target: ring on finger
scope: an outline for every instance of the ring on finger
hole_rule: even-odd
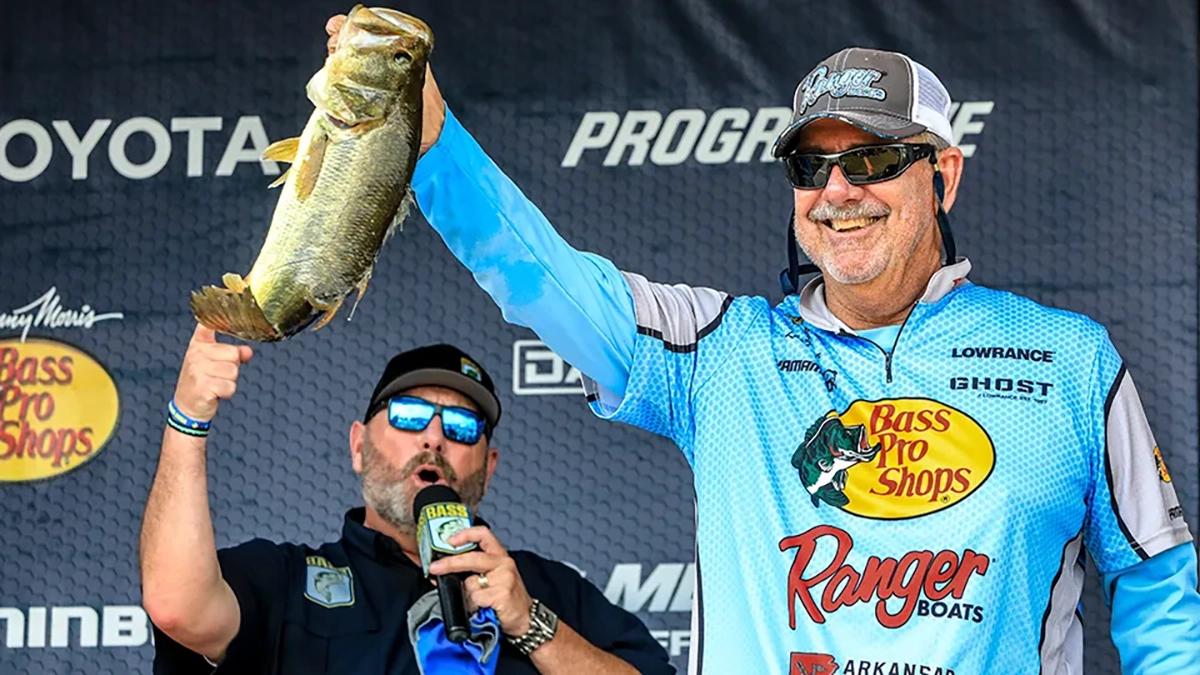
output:
[[[484,589],[488,588],[489,584],[486,574],[481,573],[477,575],[478,581],[480,588]]]

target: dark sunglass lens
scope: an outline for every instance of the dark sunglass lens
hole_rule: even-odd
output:
[[[910,154],[905,152],[903,148],[883,146],[863,148],[843,156],[841,165],[849,181],[856,184],[886,181],[898,175],[911,163]]]
[[[801,189],[812,189],[823,187],[827,173],[829,160],[819,155],[795,154],[785,158],[784,164],[789,180],[794,187]]]

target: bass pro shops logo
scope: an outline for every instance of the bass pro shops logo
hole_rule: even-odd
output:
[[[839,416],[832,411],[812,424],[790,460],[815,508],[823,503],[861,517],[890,520],[918,517],[941,511],[967,498],[989,478],[995,463],[994,446],[986,431],[965,412],[930,399],[892,399],[877,401],[857,401]]]

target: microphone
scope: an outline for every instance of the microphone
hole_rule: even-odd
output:
[[[478,548],[473,541],[456,548],[445,540],[457,532],[472,526],[472,519],[469,511],[455,491],[444,485],[431,485],[421,490],[414,499],[413,512],[417,519],[416,535],[423,573],[429,578],[429,568],[432,562],[441,558],[466,552]],[[436,577],[442,615],[447,637],[451,642],[462,643],[470,637],[470,629],[463,592],[463,585],[468,574],[455,573]]]

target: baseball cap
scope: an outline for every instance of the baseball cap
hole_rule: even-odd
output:
[[[953,140],[949,115],[951,100],[948,92],[932,71],[901,53],[853,47],[840,51],[824,60],[800,82],[795,92],[792,121],[775,143],[772,154],[777,158],[791,153],[804,127],[817,119],[828,118],[840,120],[883,138],[899,139],[930,131],[952,146]]]
[[[439,386],[455,390],[474,401],[480,408],[490,427],[494,429],[501,415],[501,406],[495,391],[494,382],[480,364],[460,349],[445,343],[421,347],[400,353],[389,361],[372,393],[363,421],[368,421],[387,401],[400,392],[419,386]]]

